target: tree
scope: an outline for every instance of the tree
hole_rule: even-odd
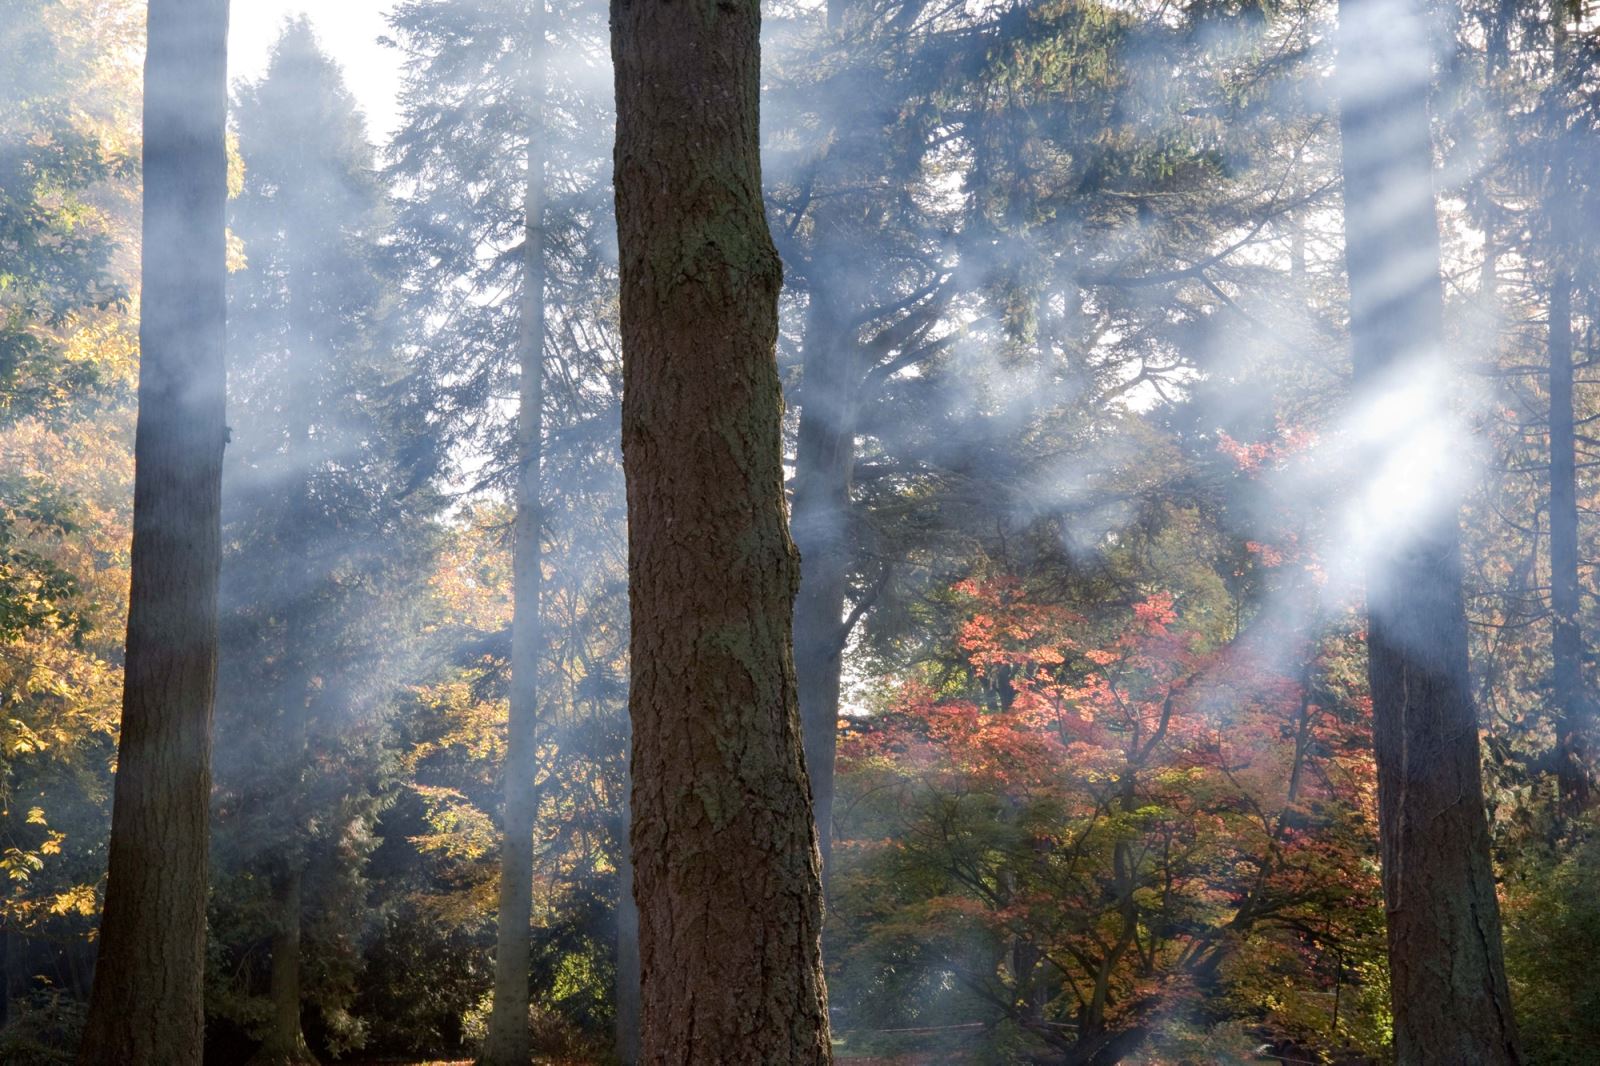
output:
[[[1454,1062],[1513,1063],[1520,1061],[1502,954],[1499,914],[1479,763],[1478,722],[1470,685],[1458,521],[1460,498],[1435,437],[1426,432],[1398,438],[1384,431],[1374,469],[1404,469],[1410,497],[1385,496],[1386,524],[1366,559],[1369,669],[1378,775],[1379,818],[1396,1051],[1400,1063]],[[1419,6],[1375,0],[1345,0],[1340,9],[1340,116],[1352,349],[1357,400],[1373,413],[1403,397],[1425,396],[1430,407],[1408,414],[1413,426],[1445,417],[1439,388],[1445,344],[1439,234],[1432,193],[1432,146],[1428,102],[1431,73],[1428,25]]]
[[[124,695],[105,907],[95,981],[79,1061],[97,1066],[197,1066],[201,1059],[212,709],[216,674],[222,454],[224,447],[225,206],[227,193],[226,112],[227,0],[151,0],[148,17],[143,155],[144,195],[141,346],[132,568]]]
[[[1338,634],[1310,651],[1296,678],[1275,670],[1263,646],[1278,639],[1269,616],[1224,646],[1210,647],[1213,612],[1203,583],[1181,591],[1192,618],[1180,617],[1174,593],[1155,593],[1130,607],[1055,602],[1060,584],[1005,576],[962,581],[939,604],[954,614],[950,645],[911,669],[875,713],[854,719],[843,746],[841,862],[832,891],[847,932],[838,937],[836,993],[842,1017],[868,1028],[913,1028],[979,1022],[1028,1060],[1072,1066],[1117,1063],[1152,1042],[1161,1061],[1177,1061],[1199,1014],[1213,1024],[1236,1011],[1261,1029],[1333,1051],[1354,1035],[1376,1050],[1378,1024],[1354,994],[1330,1017],[1328,996],[1342,985],[1342,967],[1376,950],[1376,877],[1369,874],[1371,756],[1351,641]]]
[[[545,315],[545,141],[543,112],[547,77],[544,0],[536,0],[528,28],[530,40],[525,62],[526,164],[519,343],[519,385],[513,561],[514,606],[507,748],[503,770],[504,811],[499,894],[494,1001],[482,1062],[487,1066],[520,1066],[529,1058],[529,926],[532,914],[538,727],[543,564],[542,460],[543,446]]]
[[[645,1061],[811,1063],[832,1061],[820,947],[819,856],[801,747],[790,636],[799,565],[785,522],[781,452],[781,398],[774,354],[781,271],[762,203],[759,150],[759,6],[752,0],[699,8],[617,0],[611,11],[617,111],[616,190],[625,386],[623,440],[629,507],[629,584],[632,609],[633,855],[643,977],[641,1058]]]
[[[1567,99],[1572,62],[1566,7],[1557,3],[1552,13],[1552,76],[1545,103],[1549,141],[1543,221],[1549,230],[1547,313],[1549,377],[1549,463],[1552,692],[1557,728],[1557,781],[1560,804],[1566,814],[1579,813],[1587,804],[1591,785],[1586,759],[1590,701],[1583,686],[1578,492],[1574,398],[1573,315],[1573,262],[1581,250],[1560,219],[1564,204],[1574,199],[1572,141],[1577,135],[1569,130]]]
[[[1288,83],[1299,72],[1307,31],[1302,20],[1223,16],[1206,6],[1169,20],[1106,5],[1033,3],[958,9],[834,0],[773,63],[776,159],[771,198],[797,309],[790,395],[800,407],[794,448],[793,529],[803,562],[794,633],[802,718],[826,875],[843,661],[852,634],[929,587],[913,577],[928,556],[991,531],[997,507],[1013,531],[1049,516],[1067,525],[1084,501],[1074,476],[1040,491],[1050,469],[1111,467],[1104,454],[1065,459],[1072,442],[1111,419],[1129,393],[1180,389],[1189,370],[1216,361],[1206,337],[1262,275],[1247,250],[1269,243],[1275,222],[1308,198],[1284,189],[1317,188],[1301,155],[1312,135]],[[1279,109],[1265,112],[1239,85],[1268,84]],[[1155,86],[1145,74],[1154,66],[1183,73]],[[911,482],[921,505],[905,507]]]
[[[393,291],[381,249],[389,218],[361,116],[337,66],[321,49],[306,20],[288,23],[261,82],[240,89],[236,117],[245,181],[231,216],[249,263],[231,286],[229,334],[233,433],[224,493],[226,546],[215,812],[219,879],[213,918],[220,935],[212,1003],[213,1014],[241,1019],[263,1043],[255,1061],[270,1064],[312,1061],[302,1022],[302,1003],[311,1003],[332,1051],[361,1044],[363,1027],[347,1019],[362,927],[363,870],[393,777],[390,722],[400,688],[414,671],[417,591],[424,581],[433,495],[418,485],[405,457],[416,452],[421,425],[397,388],[407,369],[389,326]],[[255,964],[260,940],[270,940],[270,973]],[[268,1004],[255,998],[264,983]]]
[[[567,74],[602,66],[603,7],[588,0],[544,4],[518,0],[473,4],[417,0],[398,6],[392,21],[407,61],[406,122],[394,141],[390,173],[401,190],[396,247],[407,273],[408,340],[425,359],[414,386],[433,409],[440,456],[483,453],[486,465],[452,472],[456,484],[518,496],[528,446],[538,447],[538,533],[542,549],[545,608],[537,646],[538,675],[526,664],[519,672],[539,689],[531,752],[508,763],[506,799],[535,804],[540,880],[554,892],[568,870],[553,849],[579,819],[604,813],[604,829],[587,845],[624,870],[616,809],[594,812],[592,784],[611,797],[621,785],[622,753],[587,748],[581,737],[624,738],[624,686],[596,685],[588,666],[617,652],[624,635],[602,620],[623,604],[624,504],[616,444],[620,382],[608,166],[610,122],[608,93],[582,77],[541,78],[537,71],[558,55]],[[540,945],[583,934],[576,917],[536,897],[533,1000],[548,1010],[565,998],[546,977]],[[633,897],[624,880],[616,897],[618,1034],[634,1032],[625,1012],[638,972],[621,963],[637,953],[626,937]],[[542,180],[536,245],[528,242],[529,159]],[[540,83],[537,127],[529,125],[530,77]],[[538,384],[537,410],[523,414],[520,393]],[[542,285],[541,310],[530,311],[529,283]],[[526,562],[517,583],[526,587],[541,574]],[[508,944],[496,954],[509,961],[528,953]],[[528,358],[539,358],[543,375],[524,373]],[[527,1006],[527,993],[501,998]],[[535,697],[526,689],[518,697],[531,708]],[[537,338],[524,329],[538,318]],[[593,767],[575,765],[593,753]],[[516,393],[517,405],[497,401]],[[537,423],[538,440],[524,436]]]

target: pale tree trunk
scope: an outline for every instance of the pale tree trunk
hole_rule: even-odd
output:
[[[1552,695],[1558,721],[1558,785],[1562,808],[1569,814],[1582,810],[1588,801],[1589,783],[1585,760],[1586,699],[1582,676],[1583,639],[1579,620],[1580,606],[1576,472],[1573,347],[1571,325],[1571,275],[1562,267],[1554,270],[1548,297],[1550,381],[1550,549],[1553,675]]]
[[[540,4],[530,34],[540,49],[532,61],[524,218],[525,222],[523,300],[521,309],[517,479],[513,569],[514,601],[508,739],[504,770],[504,838],[501,860],[494,999],[488,1036],[479,1061],[487,1066],[523,1066],[529,1061],[530,929],[532,914],[533,834],[537,803],[535,792],[541,599],[543,350],[545,341],[545,180],[543,102],[545,89],[543,8]]]
[[[199,1066],[203,1041],[203,987],[211,741],[217,653],[221,475],[224,438],[226,119],[227,0],[150,0],[144,100],[141,349],[131,581],[123,705],[104,913],[100,928],[97,970],[78,1061],[86,1066]]]
[[[1520,1059],[1502,959],[1500,922],[1480,772],[1477,714],[1471,697],[1459,538],[1459,497],[1448,486],[1450,456],[1435,454],[1438,440],[1425,436],[1383,442],[1384,452],[1362,460],[1368,467],[1399,459],[1407,467],[1437,472],[1413,490],[1441,492],[1445,497],[1400,518],[1368,561],[1368,651],[1378,777],[1379,823],[1397,1060],[1402,1064],[1517,1063]],[[1427,97],[1431,71],[1427,18],[1415,0],[1342,0],[1340,11],[1340,80],[1346,243],[1357,402],[1376,407],[1419,380],[1436,392],[1446,382],[1440,249],[1432,192],[1432,154]],[[1442,416],[1446,398],[1432,395],[1439,410],[1407,412],[1417,419]],[[1415,501],[1396,499],[1388,505],[1401,509]]]
[[[1553,260],[1547,300],[1549,373],[1550,545],[1553,674],[1552,695],[1557,721],[1557,786],[1563,816],[1577,815],[1588,805],[1590,782],[1586,762],[1587,702],[1582,673],[1583,639],[1580,622],[1581,596],[1579,569],[1572,308],[1573,281],[1568,237],[1560,221],[1572,197],[1564,92],[1570,45],[1564,5],[1557,5],[1552,24],[1554,85],[1548,98],[1551,160],[1545,206],[1547,224],[1551,226],[1550,254]]]
[[[867,369],[866,353],[853,325],[865,304],[868,281],[867,254],[860,239],[870,226],[871,167],[886,149],[871,127],[872,112],[851,108],[836,117],[826,158],[819,162],[807,283],[808,303],[802,352],[800,407],[792,501],[792,533],[801,557],[801,580],[794,617],[794,650],[805,751],[826,883],[830,869],[835,768],[844,651],[849,635],[844,624],[854,550],[850,529],[859,397]],[[831,29],[859,28],[864,13],[859,0],[829,0],[826,18]]]
[[[628,799],[627,780],[632,774],[625,774],[618,879],[617,919],[616,1008],[615,1054],[621,1066],[637,1066],[640,1060],[640,1014],[641,1008],[639,928],[639,915],[633,893],[634,881],[631,845],[627,828],[631,820],[631,804]]]
[[[839,708],[842,688],[842,658],[848,635],[843,624],[852,551],[849,524],[855,448],[854,394],[861,383],[855,344],[847,342],[836,324],[835,287],[814,279],[805,340],[801,405],[793,486],[793,535],[801,556],[801,580],[794,614],[794,654],[798,685],[798,699],[824,875],[829,872]],[[815,255],[813,268],[830,269]],[[819,240],[819,252],[832,245]]]
[[[283,851],[272,874],[274,926],[270,949],[269,997],[272,1004],[272,1023],[267,1037],[249,1066],[314,1066],[315,1062],[303,1034],[300,988],[304,872],[312,812],[299,809],[290,820],[295,837],[281,842]],[[319,650],[312,625],[316,592],[328,577],[307,566],[298,573],[294,561],[284,560],[283,587],[300,590],[297,599],[291,601],[286,660],[302,681],[293,701],[284,706],[280,741],[286,756],[282,770],[286,780],[303,781],[309,772],[309,736],[316,690],[312,682]],[[298,368],[300,380],[313,389],[320,378],[314,326],[314,294],[317,283],[313,257],[305,251],[311,243],[298,218],[286,219],[284,237],[290,365]],[[313,475],[317,465],[313,428],[314,405],[308,402],[299,406],[299,417],[289,428],[289,466],[298,473],[293,492],[278,517],[280,545],[300,544],[307,533],[320,528],[315,511]]]
[[[790,637],[799,564],[785,522],[781,449],[782,399],[774,354],[781,269],[766,223],[759,167],[759,4],[752,0],[689,7],[660,0],[612,0],[612,35],[618,110],[615,180],[620,257],[624,380],[623,442],[629,509],[633,766],[633,852],[642,967],[642,1062],[690,1064],[818,1064],[832,1061],[820,949],[819,859],[802,751]]]

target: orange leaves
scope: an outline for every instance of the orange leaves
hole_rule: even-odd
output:
[[[907,679],[880,714],[853,721],[841,745],[842,837],[863,842],[852,856],[861,897],[873,901],[860,930],[869,939],[893,932],[895,961],[923,953],[974,973],[990,973],[994,943],[1028,944],[1084,988],[1109,975],[1108,1019],[1137,1012],[1145,997],[1183,998],[1206,961],[1281,953],[1306,960],[1305,987],[1320,996],[1329,990],[1307,937],[1365,951],[1377,887],[1372,851],[1371,756],[1357,653],[1336,634],[1267,659],[1256,645],[1208,646],[1174,595],[1158,591],[1094,621],[1032,598],[1024,584],[1009,578],[959,586],[958,664]],[[1007,971],[999,987],[1004,995],[1027,986]]]

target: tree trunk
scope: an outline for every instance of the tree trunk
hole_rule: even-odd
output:
[[[201,1054],[211,735],[217,648],[221,473],[224,438],[226,115],[227,0],[150,0],[143,140],[144,193],[140,373],[132,567],[123,706],[105,903],[95,978],[79,1061],[87,1066],[199,1066]]]
[[[517,489],[513,562],[514,608],[507,753],[504,770],[504,836],[500,876],[494,999],[489,1031],[480,1063],[490,1066],[524,1066],[529,1061],[530,927],[532,914],[533,834],[537,803],[535,790],[541,597],[543,349],[545,340],[544,129],[542,114],[545,81],[542,50],[535,58],[529,108],[528,173],[524,209],[525,226],[523,300],[521,311]],[[539,6],[531,36],[543,45],[543,12]]]
[[[1410,489],[1439,491],[1444,497],[1406,516],[1368,559],[1368,652],[1378,776],[1380,841],[1387,915],[1395,1046],[1400,1064],[1520,1062],[1502,959],[1500,923],[1480,774],[1477,715],[1470,692],[1459,536],[1459,498],[1448,488],[1450,456],[1436,454],[1437,440],[1384,441],[1385,451],[1362,461],[1369,469],[1398,459],[1404,466],[1436,473]],[[1432,153],[1427,97],[1431,73],[1428,26],[1421,8],[1378,0],[1342,0],[1340,14],[1340,80],[1346,240],[1356,398],[1368,411],[1421,380],[1438,409],[1406,412],[1420,421],[1444,416],[1443,303],[1438,232],[1432,197]],[[1410,500],[1385,501],[1397,509]]]
[[[759,167],[759,4],[753,0],[686,6],[655,0],[612,0],[612,29],[618,115],[615,180],[620,254],[625,389],[623,437],[629,508],[635,893],[640,913],[643,1062],[813,1064],[832,1061],[820,949],[819,860],[799,728],[791,631],[799,564],[785,522],[781,449],[782,401],[774,354],[781,269],[766,223]]]
[[[1584,760],[1585,698],[1582,677],[1582,635],[1579,621],[1580,599],[1573,386],[1574,376],[1571,322],[1571,275],[1562,267],[1553,272],[1548,298],[1550,379],[1550,547],[1553,673],[1552,695],[1558,722],[1558,785],[1562,808],[1569,813],[1581,810],[1587,801],[1589,782]]]
[[[620,1066],[637,1066],[640,1060],[640,975],[639,914],[634,898],[634,878],[631,847],[627,830],[631,817],[631,807],[625,787],[623,795],[622,826],[618,872],[615,1052]]]
[[[857,402],[869,362],[853,324],[861,313],[871,281],[868,250],[862,247],[863,236],[874,226],[871,210],[874,173],[888,150],[874,124],[874,111],[856,99],[835,115],[826,158],[819,162],[808,273],[808,304],[803,345],[799,419],[792,506],[793,535],[801,557],[801,583],[796,602],[794,640],[801,719],[825,881],[829,872],[838,724],[842,683],[842,655],[849,636],[843,624],[854,552],[850,528],[858,414]],[[857,25],[869,14],[858,0],[828,0],[827,24],[835,30]],[[837,57],[847,71],[860,62],[842,38]]]
[[[290,1066],[315,1062],[303,1034],[300,989],[305,853],[312,844],[307,828],[322,813],[303,809],[304,797],[296,790],[290,838],[278,842],[280,850],[271,879],[275,924],[270,949],[269,995],[273,1010],[272,1028],[249,1066]],[[318,674],[319,638],[313,626],[318,592],[333,576],[291,556],[282,563],[280,577],[285,588],[299,590],[286,604],[293,619],[285,634],[285,658],[299,683],[291,699],[286,695],[279,728],[284,760],[281,769],[282,779],[302,783],[311,771],[310,734],[317,690],[311,679]],[[308,240],[299,218],[289,217],[284,226],[285,285],[287,290],[286,331],[291,364],[301,380],[314,389],[319,381],[314,302],[317,283],[315,257],[307,252],[314,239]],[[319,523],[313,476],[318,465],[314,434],[315,408],[309,403],[296,408],[300,417],[288,425],[288,465],[297,476],[278,515],[280,545],[298,544]]]
[[[842,686],[842,655],[847,638],[843,624],[851,559],[848,531],[851,488],[855,455],[854,392],[861,383],[852,345],[846,344],[835,324],[832,287],[814,283],[808,315],[793,495],[793,535],[801,557],[801,579],[794,616],[794,650],[800,713],[824,877],[829,869],[839,708]]]
[[[276,910],[276,925],[271,944],[270,994],[272,1005],[272,1028],[266,1040],[251,1060],[251,1066],[304,1066],[317,1063],[304,1038],[301,1017],[301,996],[300,983],[303,874],[296,868],[277,878],[273,888],[273,899]]]
[[[13,935],[9,928],[0,922],[0,1030],[4,1030],[10,1021],[11,1014],[10,1010],[14,986]]]

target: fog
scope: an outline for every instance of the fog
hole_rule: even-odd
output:
[[[1476,782],[1483,735],[1488,809],[1471,796],[1484,869],[1586,839],[1544,778],[1587,763],[1589,653],[1552,651],[1555,631],[1592,617],[1593,193],[1594,19],[1393,0],[1269,5],[891,0],[764,3],[761,160],[769,224],[784,266],[778,337],[789,521],[802,563],[793,638],[808,778],[822,840],[825,963],[838,1060],[999,1062],[1378,1061],[1399,1043],[1384,930],[1405,845],[1384,817],[1409,780],[1383,747],[1383,656],[1449,664],[1470,721],[1444,727]],[[536,1050],[575,1061],[633,1061],[639,961],[628,840],[628,561],[608,10],[589,0],[403,0],[397,3],[231,5],[227,447],[212,821],[207,1061],[475,1054],[492,1031],[496,951],[528,950]],[[94,910],[59,902],[102,861],[96,843],[12,914],[22,961],[81,997]],[[68,772],[6,753],[5,788],[75,812],[71,840],[103,838],[112,729],[99,724]],[[497,929],[506,821],[518,795],[533,809],[529,949]],[[96,177],[95,209],[132,241],[130,169]],[[44,479],[48,438],[5,415],[6,451]],[[78,3],[60,31],[110,66]],[[1569,331],[1563,415],[1551,350],[1558,312]],[[13,137],[0,157],[0,191],[24,170]],[[43,307],[2,284],[0,317]],[[18,968],[3,997],[45,996]],[[95,314],[133,317],[137,303],[102,301]],[[26,513],[57,544],[77,533]]]

